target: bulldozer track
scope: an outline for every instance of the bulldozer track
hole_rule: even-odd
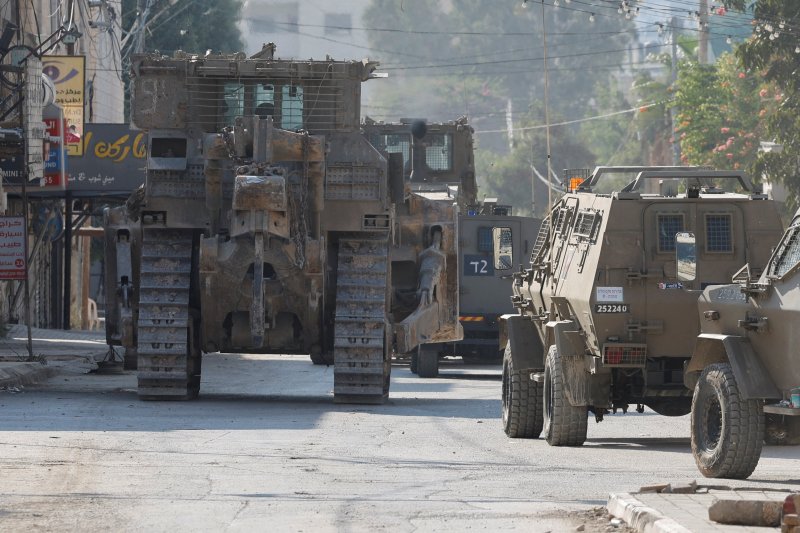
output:
[[[145,227],[143,231],[138,324],[138,393],[141,399],[190,399],[197,396],[200,378],[199,365],[199,347],[190,339],[195,334],[190,304],[193,262],[193,230],[183,230]]]
[[[387,314],[388,310],[387,286],[388,280],[388,242],[386,236],[342,238],[339,243],[334,330],[334,398],[337,403],[382,403],[388,395],[390,367]]]

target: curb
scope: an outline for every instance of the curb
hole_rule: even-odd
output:
[[[642,533],[691,533],[691,531],[652,508],[647,506],[628,493],[611,493],[606,507],[610,514],[625,521],[631,527]]]
[[[0,365],[0,389],[7,388],[18,388],[27,385],[33,384],[46,379],[55,373],[55,369],[38,363],[26,362],[4,365]]]

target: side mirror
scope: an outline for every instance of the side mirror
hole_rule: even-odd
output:
[[[495,227],[492,229],[493,241],[493,252],[494,268],[497,270],[507,270],[513,268],[513,245],[511,228],[505,227]]]
[[[677,276],[679,281],[694,281],[696,278],[696,246],[695,235],[690,232],[680,232],[676,234],[675,241]]]

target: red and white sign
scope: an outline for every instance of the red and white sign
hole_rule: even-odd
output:
[[[42,182],[43,187],[51,189],[64,189],[66,185],[66,163],[65,136],[67,132],[67,122],[64,118],[61,109],[56,106],[47,106],[43,113],[44,119],[47,129],[49,151],[46,155],[44,166],[44,178]]]
[[[25,280],[27,251],[26,240],[26,230],[24,217],[18,216],[0,216],[0,280]]]

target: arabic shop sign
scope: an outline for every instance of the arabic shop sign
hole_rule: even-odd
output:
[[[81,150],[84,155],[79,157],[73,156],[69,157],[69,166],[68,189],[73,191],[104,194],[120,192],[129,193],[144,183],[146,162],[147,137],[144,132],[131,130],[127,124],[97,124],[87,123],[81,143]]]
[[[68,129],[65,133],[67,153],[71,156],[78,156],[82,155],[81,137],[84,132],[85,80],[85,56],[43,56],[42,72],[52,80],[56,89],[55,102],[63,109],[64,117],[68,124]]]
[[[0,216],[0,280],[25,280],[26,249],[25,228],[24,217],[18,216]]]

